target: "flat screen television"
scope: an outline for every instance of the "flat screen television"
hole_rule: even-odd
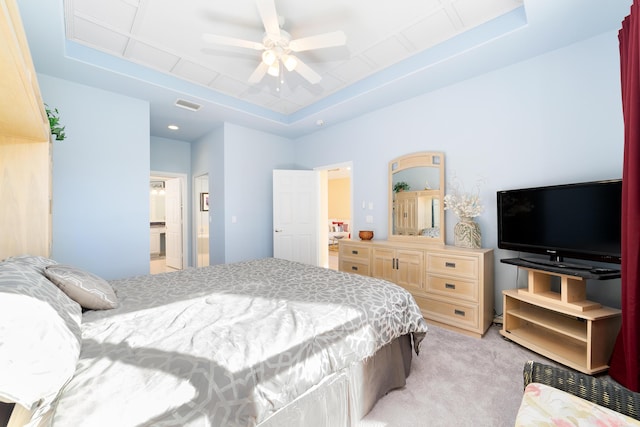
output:
[[[547,254],[549,262],[560,264],[564,262],[564,257],[578,259],[621,264],[621,208],[622,180],[600,181],[509,190],[497,192],[497,214],[498,248],[537,254]],[[579,263],[570,267],[579,267],[583,263]]]

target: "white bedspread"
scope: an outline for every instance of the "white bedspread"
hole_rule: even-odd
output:
[[[254,426],[332,373],[372,355],[381,347],[401,335],[412,333],[416,351],[428,327],[410,294],[396,285],[380,280],[270,258],[261,260],[202,268],[111,282],[118,295],[120,307],[114,310],[86,312],[83,318],[83,345],[76,375],[66,387],[53,419],[53,426]]]

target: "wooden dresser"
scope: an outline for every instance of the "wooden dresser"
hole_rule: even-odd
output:
[[[493,249],[467,249],[441,245],[430,245],[390,241],[369,241],[341,240],[339,244],[339,270],[389,280],[405,288],[413,295],[425,318],[432,323],[470,335],[481,337],[492,323],[494,315]]]
[[[27,253],[46,256],[50,254],[51,236],[51,181],[50,130],[28,46],[15,0],[6,0],[0,10],[0,94],[0,187],[0,260],[12,255]]]

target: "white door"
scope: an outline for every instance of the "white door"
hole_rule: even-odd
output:
[[[183,269],[182,224],[182,210],[181,181],[179,178],[170,179],[165,182],[165,202],[166,210],[165,215],[166,235],[166,265],[172,268],[179,269]]]
[[[319,173],[315,171],[297,170],[273,170],[273,203],[274,257],[315,265],[320,265],[318,250],[319,218],[319,204],[320,186]]]

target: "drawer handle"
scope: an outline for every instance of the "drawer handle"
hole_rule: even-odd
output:
[[[357,250],[353,250],[350,252],[354,255],[358,255],[358,251]]]
[[[451,268],[455,268],[456,267],[456,263],[454,262],[445,262],[445,267]]]
[[[359,270],[358,269],[358,267],[356,266],[352,266],[351,269],[355,271]]]
[[[455,284],[445,283],[445,288],[450,289],[455,289]]]
[[[457,309],[456,310],[455,308],[454,313],[457,315],[461,316],[465,316],[465,311]]]

